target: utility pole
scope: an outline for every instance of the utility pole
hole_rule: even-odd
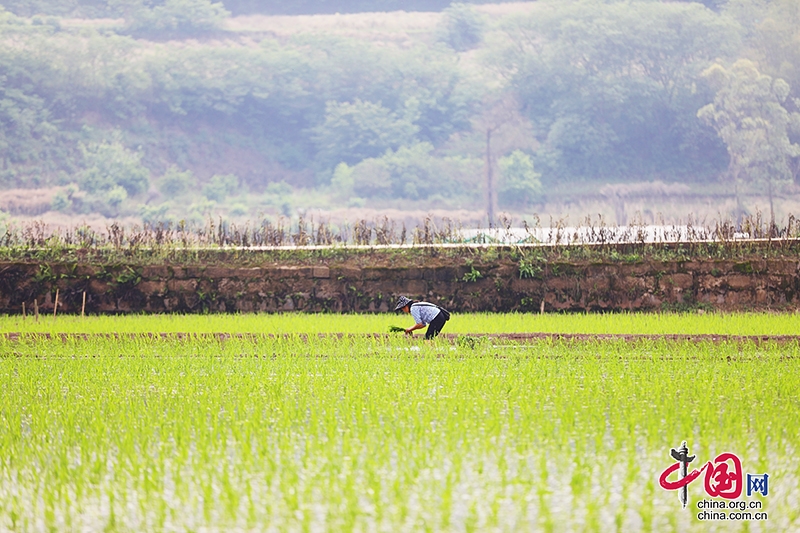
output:
[[[493,180],[492,155],[491,150],[491,140],[492,128],[487,128],[486,133],[485,176],[486,174],[487,208],[488,224],[490,229],[494,227],[496,195]]]
[[[489,228],[494,228],[496,221],[498,195],[494,164],[496,156],[514,148],[528,148],[533,138],[533,134],[530,123],[521,115],[520,106],[515,94],[509,91],[504,91],[488,95],[484,99],[482,112],[472,123],[476,154],[480,149],[480,143],[485,144],[484,169],[486,212]]]

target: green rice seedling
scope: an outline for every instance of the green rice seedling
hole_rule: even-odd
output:
[[[671,463],[668,449],[687,439],[702,461],[726,449],[740,454],[749,471],[770,472],[771,494],[764,500],[771,526],[783,531],[799,527],[795,504],[799,466],[795,451],[800,443],[800,410],[797,401],[800,349],[796,344],[698,343],[657,341],[551,342],[503,346],[490,343],[419,342],[402,337],[291,335],[274,337],[161,339],[145,335],[55,339],[25,336],[14,342],[0,338],[0,530],[262,530],[344,530],[471,529],[575,531],[612,528],[620,530],[702,531],[707,528],[656,483],[658,474]],[[694,483],[690,493],[695,505],[702,489]],[[747,523],[729,523],[731,530],[747,530]]]
[[[665,313],[643,314],[624,313],[604,314],[456,313],[443,332],[460,335],[471,335],[489,333],[635,334],[738,335],[796,335],[800,328],[800,314],[754,313]],[[397,318],[395,314],[318,314],[285,313],[281,314],[163,315],[92,316],[88,317],[60,316],[54,320],[51,316],[43,316],[38,323],[18,316],[0,316],[0,330],[7,332],[80,333],[158,334],[163,333],[243,333],[259,335],[307,334],[312,335],[334,333],[360,334],[385,333]]]

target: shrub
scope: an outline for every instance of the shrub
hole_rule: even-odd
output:
[[[283,216],[290,216],[292,207],[291,202],[289,197],[292,192],[292,187],[282,181],[271,183],[266,187],[267,199],[267,203],[277,209]]]
[[[379,158],[371,158],[362,161],[352,169],[355,193],[360,196],[370,197],[424,199],[437,192],[444,194],[450,190],[452,185],[447,161],[434,156],[431,143],[424,142],[406,146],[402,146],[395,151],[389,150]]]
[[[230,14],[221,3],[213,3],[209,0],[166,0],[164,4],[150,8],[142,7],[132,10],[126,24],[126,30],[131,33],[144,36],[181,37],[187,37],[205,34],[220,29],[224,21]]]
[[[442,19],[437,29],[439,35],[438,40],[446,44],[457,52],[463,52],[474,48],[482,41],[485,24],[481,16],[469,6],[461,3],[455,3],[442,12]]]
[[[56,211],[66,211],[72,206],[72,202],[69,196],[66,191],[60,190],[55,194],[51,203],[51,208]]]
[[[390,196],[392,188],[392,179],[389,167],[383,159],[367,159],[352,168],[353,190],[356,195],[364,197],[386,197]]]
[[[170,203],[165,203],[157,206],[147,205],[142,205],[140,208],[140,215],[142,218],[144,223],[148,225],[155,225],[161,223],[172,222],[173,217],[167,214],[172,207]]]
[[[212,217],[217,204],[213,200],[203,199],[194,203],[189,206],[189,212],[188,221],[193,224],[200,225],[205,221]]]
[[[86,146],[82,146],[85,168],[80,177],[79,184],[82,189],[88,192],[93,193],[110,190],[117,186],[121,186],[129,195],[134,196],[147,190],[149,183],[149,172],[141,163],[142,155],[127,149],[118,141],[95,143]]]
[[[351,165],[368,158],[378,157],[388,149],[396,149],[401,146],[411,143],[419,129],[408,118],[398,115],[390,109],[378,103],[357,99],[352,103],[331,101],[326,104],[325,119],[323,123],[313,129],[313,137],[318,147],[320,162],[330,168],[342,161]]]
[[[244,216],[248,214],[249,210],[245,204],[241,203],[236,203],[231,206],[230,211],[230,215],[239,217]]]
[[[182,172],[176,167],[172,165],[161,178],[159,190],[166,196],[171,197],[180,195],[190,190],[197,181],[191,171],[187,170]]]
[[[353,194],[355,185],[353,168],[342,162],[334,169],[333,175],[331,181],[331,187],[333,194],[338,198],[348,200]]]
[[[501,174],[501,180],[498,197],[501,204],[505,206],[524,207],[534,201],[541,193],[542,188],[539,174],[535,172],[533,161],[529,155],[519,150],[516,150],[509,155],[500,159],[499,163]]]
[[[128,197],[128,195],[126,191],[123,187],[117,186],[107,192],[105,196],[105,200],[108,204],[115,212],[118,211],[119,207]]]
[[[225,200],[229,196],[237,191],[239,186],[239,179],[234,175],[228,174],[226,175],[214,175],[209,182],[203,189],[204,196],[210,200],[221,202]]]

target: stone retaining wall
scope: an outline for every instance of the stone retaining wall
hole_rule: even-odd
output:
[[[86,313],[169,312],[223,312],[282,311],[387,312],[398,294],[431,300],[457,311],[631,311],[705,307],[726,310],[770,309],[795,309],[800,308],[798,259],[769,260],[614,263],[542,263],[533,278],[521,278],[518,265],[509,261],[435,268],[375,267],[360,268],[333,264],[314,266],[272,266],[256,268],[185,266],[122,266],[104,267],[68,264],[0,263],[0,313],[21,313],[23,301],[30,313],[36,300],[41,310],[52,312],[57,290],[59,298],[59,312],[79,313],[86,293]]]

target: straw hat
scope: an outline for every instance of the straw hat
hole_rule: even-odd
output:
[[[401,295],[398,300],[395,308],[394,311],[398,311],[410,304],[414,302],[413,301],[405,296]]]

